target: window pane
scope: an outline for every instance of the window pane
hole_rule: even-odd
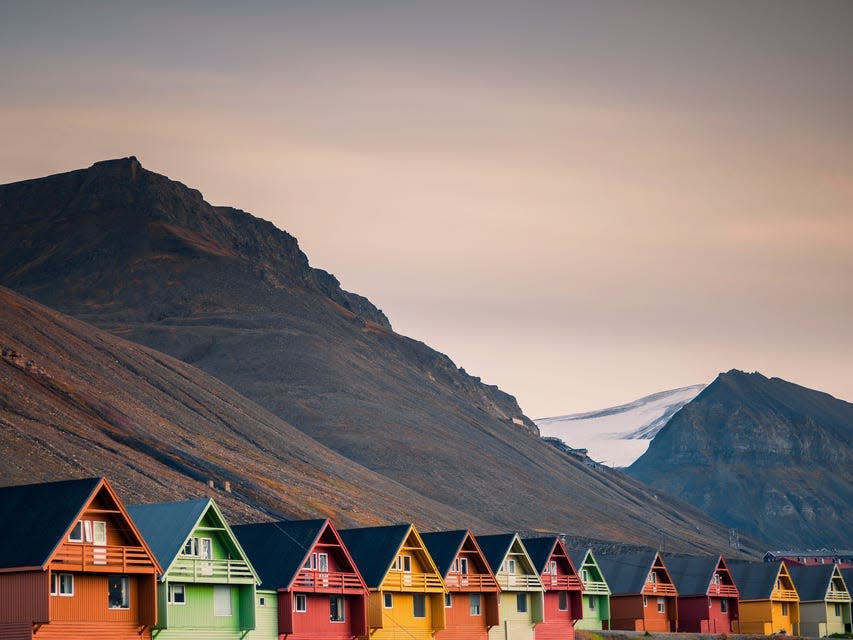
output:
[[[126,576],[116,576],[112,575],[108,577],[108,607],[112,609],[126,609],[130,607],[129,584],[129,578]]]
[[[527,612],[527,593],[518,593],[517,596],[517,612]]]
[[[393,594],[391,593],[386,592],[385,594],[384,592],[384,607],[387,608],[392,608],[393,606]]]
[[[470,602],[469,600],[470,608],[470,615],[481,615],[481,594],[470,594]]]
[[[560,591],[558,598],[558,609],[561,611],[568,611],[568,593],[564,591]]]
[[[69,535],[69,541],[82,541],[83,537],[82,528],[82,524],[79,520],[74,526]]]
[[[295,597],[295,604],[294,609],[298,612],[307,612],[307,596],[303,594],[297,594]]]
[[[445,608],[449,608],[452,607],[452,594],[449,593],[444,595],[444,604]]]
[[[340,622],[344,621],[344,600],[342,596],[330,596],[330,621],[335,622]]]
[[[413,594],[413,616],[416,618],[426,618],[426,599],[425,594]]]

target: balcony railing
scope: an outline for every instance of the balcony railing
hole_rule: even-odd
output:
[[[437,576],[432,574],[414,573],[408,573],[390,570],[382,584],[382,589],[389,591],[432,592],[443,592],[444,590],[441,579]]]
[[[541,590],[541,583],[538,576],[522,574],[509,574],[499,573],[496,577],[502,590]]]
[[[643,594],[648,595],[674,596],[678,594],[675,586],[669,583],[649,583],[647,582],[642,592]]]
[[[773,601],[774,600],[795,601],[799,601],[799,598],[795,590],[787,589],[774,589],[772,596]]]
[[[344,572],[324,572],[302,569],[297,576],[293,584],[293,589],[305,592],[339,593],[348,592],[362,592],[364,589],[356,574]]]
[[[583,583],[584,593],[593,595],[595,594],[606,595],[610,593],[610,591],[606,584],[607,583],[596,581],[588,581]]]
[[[56,552],[52,564],[62,566],[54,568],[61,570],[88,572],[152,573],[153,563],[143,547],[136,547],[112,545],[97,545],[81,543],[64,543]]]
[[[242,560],[208,559],[180,557],[174,563],[168,573],[170,580],[190,582],[233,583],[240,583],[245,584],[254,582],[254,576],[246,563]]]
[[[487,574],[472,574],[450,573],[446,576],[445,584],[449,591],[464,591],[468,592],[493,591],[497,590],[497,582],[493,577]]]
[[[738,589],[734,585],[722,584],[712,584],[708,591],[708,595],[715,596],[737,598],[739,595]]]
[[[832,589],[830,589],[827,594],[826,600],[836,602],[851,602],[851,595],[847,591]]]
[[[546,589],[553,590],[581,590],[583,587],[581,580],[575,575],[556,575],[548,573],[544,573],[541,577],[543,583]]]

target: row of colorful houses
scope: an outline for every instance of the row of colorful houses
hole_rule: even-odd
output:
[[[329,519],[272,522],[230,526],[213,499],[125,506],[105,478],[89,479],[0,488],[0,640],[56,638],[164,639],[181,638],[277,640],[573,640],[575,628],[662,631],[777,633],[823,636],[851,630],[851,600],[843,574],[836,565],[789,567],[785,562],[750,562],[647,552],[596,557],[590,549],[568,550],[557,535],[523,538],[515,533],[476,536],[467,530],[421,533],[411,524],[338,530]]]

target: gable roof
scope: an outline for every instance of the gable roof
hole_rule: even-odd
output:
[[[788,567],[791,578],[802,602],[824,601],[836,569],[836,564],[794,565]]]
[[[478,543],[490,567],[494,573],[498,573],[504,560],[509,552],[514,540],[518,535],[514,533],[506,533],[481,536],[476,537]]]
[[[840,572],[847,588],[849,593],[850,591],[853,596],[853,568],[840,568]]]
[[[14,486],[0,488],[0,520],[4,523],[0,529],[0,568],[29,567],[44,567],[57,547],[100,487],[103,478],[89,478],[85,479]]]
[[[534,567],[540,574],[544,572],[559,540],[557,536],[548,536],[550,537],[527,538],[523,539],[522,542],[530,557]]]
[[[730,560],[727,564],[740,593],[740,600],[765,600],[770,599],[782,566],[782,561],[766,562],[760,561]]]
[[[706,595],[721,558],[720,556],[692,556],[667,554],[666,565],[672,579],[680,596],[689,596]]]
[[[612,595],[618,595],[637,594],[641,593],[645,585],[649,574],[658,555],[656,551],[651,550],[628,554],[601,555],[598,559],[598,564],[611,590]]]
[[[451,568],[456,557],[460,551],[469,533],[469,530],[454,530],[452,531],[445,531],[425,533],[421,534],[422,539],[434,561],[442,577],[446,577]]]
[[[400,548],[413,528],[411,524],[399,524],[386,526],[358,528],[341,530],[339,533],[364,580],[368,587],[375,589],[379,588]]]

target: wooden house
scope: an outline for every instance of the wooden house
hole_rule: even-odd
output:
[[[224,517],[212,498],[203,498],[188,501],[133,505],[128,509],[163,569],[158,584],[158,614],[154,634],[158,640],[191,638],[210,640],[239,639],[255,627],[255,594],[258,577]]]
[[[544,587],[539,573],[518,535],[513,533],[482,536],[477,536],[477,541],[498,581],[501,591],[499,607],[498,625],[491,628],[489,634],[490,640],[535,640],[535,626],[544,620]]]
[[[738,603],[739,593],[723,556],[688,556],[667,554],[666,559],[667,568],[677,589],[678,631],[685,632],[718,634],[723,633],[730,633],[735,629],[733,624],[738,618]]]
[[[575,636],[575,622],[583,616],[582,601],[583,586],[575,567],[560,537],[556,536],[526,538],[522,541],[535,567],[539,573],[545,590],[544,597],[543,620],[535,626],[535,640],[572,640]]]
[[[582,608],[582,616],[575,624],[575,629],[596,630],[609,629],[610,615],[610,589],[607,583],[591,549],[570,549],[569,553],[574,565],[578,570],[583,585]]]
[[[0,637],[5,640],[60,639],[76,638],[122,640],[150,639],[157,612],[156,581],[160,566],[110,483],[104,478],[85,479],[0,488],[0,608]]]
[[[785,633],[789,635],[799,635],[799,597],[788,570],[784,562],[758,562],[730,560],[728,566],[739,591],[739,619],[735,625],[735,632],[742,633],[768,635],[779,633]]]
[[[498,605],[500,589],[497,580],[473,535],[467,530],[422,533],[422,538],[439,571],[443,578],[448,592],[444,597],[446,627],[435,634],[436,640],[488,640],[489,629],[498,624]]]
[[[440,573],[415,527],[409,524],[340,530],[341,537],[370,591],[368,599],[368,633],[370,640],[430,640],[436,632],[445,628],[446,620],[444,601],[446,590]]]
[[[610,603],[611,615],[610,628],[623,630],[668,632],[677,630],[677,590],[659,553],[651,551],[626,554],[610,555],[599,555],[598,561],[611,590]]]
[[[851,634],[851,594],[837,564],[813,564],[811,565],[794,565],[788,567],[793,582],[799,596],[800,622],[800,633],[805,636],[814,637],[823,637],[835,634]]]
[[[232,528],[247,554],[261,581],[256,604],[258,628],[248,635],[248,639],[291,640],[349,640],[368,635],[367,620],[368,589],[335,527],[328,519],[273,522],[236,526]],[[275,624],[267,624],[274,619]]]

